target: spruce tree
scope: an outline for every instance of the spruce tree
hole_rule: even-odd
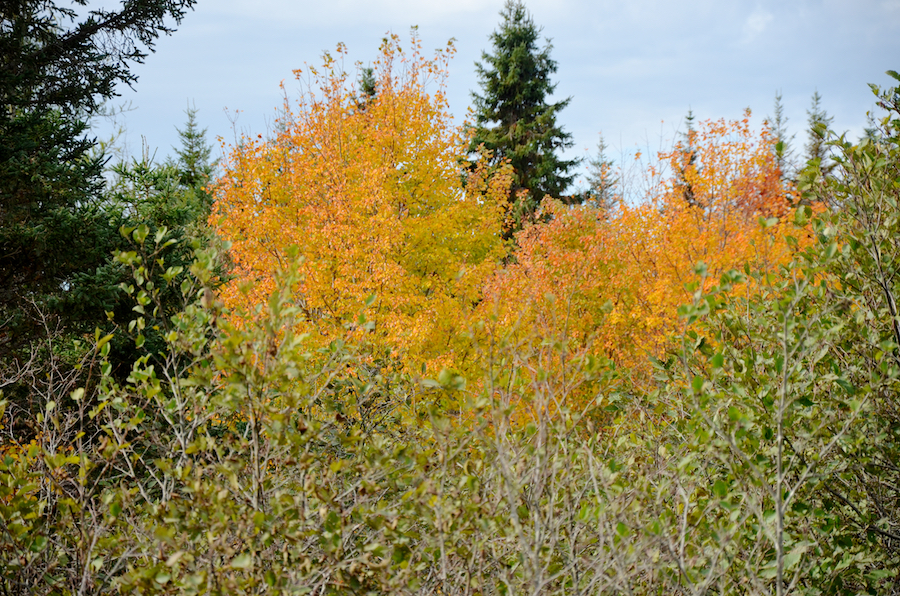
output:
[[[607,213],[614,209],[620,198],[615,191],[619,181],[613,172],[614,161],[607,156],[607,146],[602,133],[600,133],[595,155],[588,162],[588,182],[587,200],[600,210]]]
[[[189,215],[191,220],[204,219],[209,215],[212,205],[213,198],[206,188],[212,177],[217,163],[211,159],[212,149],[206,138],[207,129],[200,127],[197,121],[197,109],[193,107],[188,107],[185,112],[187,120],[183,129],[177,129],[181,143],[181,148],[175,148],[177,158],[172,163],[177,170],[180,184],[188,199],[188,206],[193,210]]]
[[[678,185],[680,186],[683,198],[690,206],[699,206],[699,202],[696,198],[692,184],[688,179],[687,174],[689,170],[697,168],[697,156],[694,144],[697,133],[695,127],[695,116],[690,108],[685,118],[686,131],[682,136],[680,143],[681,151],[681,164],[678,173]]]
[[[508,0],[501,13],[502,21],[498,30],[491,35],[492,53],[482,53],[482,62],[475,65],[483,94],[473,93],[475,116],[470,152],[476,152],[481,145],[490,152],[495,163],[508,159],[515,171],[512,189],[515,229],[532,216],[545,195],[561,197],[574,178],[569,172],[580,160],[562,160],[556,152],[573,146],[572,138],[557,122],[558,113],[569,104],[571,98],[554,103],[548,102],[556,87],[549,78],[557,69],[557,63],[549,57],[552,46],[548,40],[543,48],[538,47],[540,32],[521,0]]]
[[[184,305],[180,285],[195,258],[196,248],[207,248],[215,241],[206,223],[211,211],[212,197],[207,189],[215,168],[205,130],[197,122],[196,109],[188,107],[186,125],[178,129],[181,144],[174,148],[174,156],[160,163],[155,161],[153,153],[145,147],[140,157],[116,164],[107,172],[108,186],[104,194],[111,211],[121,212],[120,221],[129,230],[145,225],[151,239],[165,227],[166,246],[156,250],[154,260],[157,266],[147,277],[159,291],[157,308],[144,312],[148,327],[142,331],[145,341],[139,348],[125,330],[133,317],[133,297],[120,292],[108,310],[111,318],[100,326],[104,333],[114,333],[109,358],[115,376],[124,379],[129,372],[130,364],[141,356],[149,356],[151,363],[156,363],[165,350],[164,335],[170,330],[168,317]],[[130,283],[128,274],[112,260],[108,265],[111,277],[119,283]],[[133,242],[117,233],[115,251],[129,251],[137,248]],[[160,275],[171,266],[183,272],[168,281]]]
[[[795,174],[795,164],[794,164],[792,143],[795,135],[788,135],[787,125],[788,119],[784,114],[784,109],[782,101],[782,95],[780,91],[775,93],[774,109],[774,115],[767,118],[767,122],[775,139],[774,151],[776,160],[782,176],[782,180],[791,180]]]
[[[118,10],[94,9],[79,21],[79,12],[50,0],[5,0],[0,3],[0,360],[39,335],[44,324],[36,313],[52,314],[63,329],[79,323],[88,328],[103,317],[118,290],[107,273],[112,248],[118,240],[117,214],[107,212],[103,196],[103,157],[95,154],[95,140],[88,136],[86,122],[102,103],[114,96],[117,83],[134,84],[133,66],[144,61],[160,34],[170,33],[196,0],[145,0],[124,2]],[[81,10],[90,8],[88,0],[78,0]]]
[[[827,176],[834,168],[834,164],[829,158],[825,139],[827,131],[833,122],[833,117],[829,116],[821,105],[821,96],[816,90],[812,96],[811,107],[807,110],[808,122],[808,140],[805,147],[806,153],[806,161],[817,164],[823,175]]]

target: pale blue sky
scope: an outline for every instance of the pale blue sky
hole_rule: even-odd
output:
[[[652,0],[532,0],[525,2],[546,37],[552,38],[558,97],[573,97],[559,119],[576,143],[568,156],[583,156],[592,151],[601,129],[616,156],[637,146],[656,148],[675,133],[689,107],[699,119],[739,116],[750,106],[757,122],[771,113],[775,91],[781,89],[789,124],[798,134],[794,147],[802,151],[806,113],[812,93],[817,89],[837,129],[859,134],[875,101],[866,83],[889,84],[886,69],[900,70],[900,0],[683,0],[679,2]],[[496,28],[503,0],[338,0],[311,2],[282,0],[201,0],[172,37],[161,39],[154,54],[134,71],[140,76],[134,92],[124,88],[120,102],[131,102],[135,110],[125,115],[127,146],[133,154],[140,151],[142,139],[163,158],[177,142],[175,127],[183,123],[186,104],[193,101],[211,137],[233,138],[230,114],[239,109],[237,128],[250,133],[265,133],[280,102],[279,82],[286,80],[291,91],[292,69],[318,63],[322,52],[345,42],[349,51],[349,64],[373,60],[381,39],[389,30],[407,40],[410,27],[416,24],[425,50],[441,47],[452,37],[458,41],[448,83],[451,110],[460,122],[470,103],[470,91],[478,87],[473,64],[489,46],[488,36]],[[110,125],[104,124],[96,132],[106,134]]]

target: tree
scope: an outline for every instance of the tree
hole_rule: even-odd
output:
[[[174,148],[177,158],[169,162],[177,168],[180,183],[185,189],[189,189],[194,196],[197,212],[193,219],[204,219],[208,217],[212,202],[212,195],[205,189],[211,181],[216,164],[212,157],[212,149],[206,138],[207,129],[200,127],[197,122],[197,109],[193,107],[188,107],[185,112],[187,119],[183,129],[177,129],[181,143],[181,148]]]
[[[572,137],[557,124],[558,113],[569,104],[570,98],[554,103],[547,103],[557,85],[550,82],[550,76],[557,71],[556,62],[549,57],[552,47],[549,42],[542,50],[537,45],[541,29],[537,28],[521,0],[507,0],[502,12],[500,29],[490,36],[494,52],[482,54],[482,62],[476,65],[483,95],[473,93],[475,108],[475,122],[469,147],[470,153],[474,153],[483,145],[491,154],[495,164],[508,159],[515,171],[512,188],[514,228],[521,227],[522,223],[533,215],[544,196],[560,197],[575,177],[568,173],[580,160],[563,160],[557,155],[557,151],[573,146]]]
[[[782,101],[782,95],[780,91],[775,93],[774,109],[773,107],[774,116],[767,117],[767,121],[775,140],[774,150],[777,164],[782,174],[782,180],[789,180],[795,176],[795,166],[793,158],[793,154],[792,143],[795,135],[788,135],[787,125],[788,119],[784,114],[784,107]]]
[[[753,131],[748,116],[738,121],[703,121],[691,126],[693,166],[683,169],[686,152],[681,143],[659,156],[662,163],[651,167],[648,177],[667,169],[670,176],[655,188],[645,204],[621,203],[615,218],[599,218],[592,209],[573,209],[553,204],[551,221],[531,227],[517,236],[516,261],[490,281],[484,311],[497,315],[502,327],[538,328],[546,335],[564,336],[572,350],[587,345],[620,366],[630,368],[637,377],[646,365],[646,355],[662,356],[678,326],[677,308],[691,297],[684,287],[692,278],[691,270],[698,261],[704,262],[711,279],[745,264],[772,269],[790,257],[791,247],[778,239],[788,222],[769,223],[769,227],[761,227],[758,220],[784,215],[791,204],[782,189],[767,127]],[[684,201],[684,186],[692,188],[695,203]]]
[[[186,111],[187,119],[183,129],[177,129],[181,144],[173,148],[176,155],[158,163],[154,154],[145,146],[140,157],[117,163],[108,170],[109,180],[105,198],[112,211],[121,211],[123,219],[130,225],[146,224],[152,227],[166,227],[172,229],[192,227],[199,222],[206,223],[212,207],[212,196],[207,187],[211,182],[215,164],[211,158],[211,148],[206,139],[206,130],[199,127],[196,117],[197,110],[189,107]]]
[[[872,407],[866,426],[856,443],[847,442],[845,456],[849,469],[829,485],[828,493],[836,498],[849,528],[865,529],[871,537],[869,549],[886,558],[885,569],[896,569],[900,551],[900,470],[894,463],[900,458],[900,404],[897,399],[900,372],[900,187],[900,73],[889,71],[892,87],[871,86],[881,113],[872,114],[873,133],[854,143],[830,131],[823,132],[823,141],[831,156],[833,175],[827,176],[812,164],[801,174],[801,186],[809,203],[821,202],[829,206],[832,219],[825,222],[833,236],[826,236],[835,256],[828,287],[839,289],[835,298],[846,306],[845,339],[838,354],[840,369],[858,397]]]
[[[124,378],[130,371],[130,364],[140,356],[147,354],[154,363],[164,349],[163,335],[169,331],[169,317],[184,305],[179,285],[184,279],[198,249],[207,249],[216,242],[207,224],[212,205],[212,195],[206,188],[212,181],[214,166],[205,130],[197,124],[197,109],[188,107],[185,126],[178,130],[181,144],[174,148],[175,155],[161,162],[145,147],[141,156],[112,166],[107,173],[109,181],[104,196],[110,212],[117,213],[121,228],[129,232],[123,236],[117,229],[114,248],[115,253],[136,251],[155,261],[159,270],[165,261],[165,267],[155,273],[145,272],[146,277],[157,290],[157,309],[147,309],[145,315],[150,324],[148,329],[143,331],[144,340],[136,347],[133,340],[133,329],[126,329],[132,316],[133,299],[120,290],[106,310],[111,316],[99,326],[105,332],[121,331],[112,338],[109,359],[117,373]],[[120,259],[112,259],[102,267],[117,287],[130,285]],[[137,242],[144,235],[159,239],[153,255],[141,252],[149,243]],[[218,277],[208,283],[215,286],[223,273],[221,261],[216,263]]]
[[[602,133],[600,132],[595,155],[588,162],[589,169],[587,181],[589,187],[587,193],[591,203],[604,212],[608,212],[614,209],[621,197],[616,193],[616,188],[619,182],[613,171],[614,161],[607,156],[607,146]]]
[[[690,179],[697,174],[697,152],[694,146],[697,135],[694,123],[695,119],[693,112],[690,108],[685,118],[686,130],[676,147],[677,151],[672,154],[678,159],[673,160],[673,165],[677,174],[677,183],[685,202],[693,207],[698,205],[693,186]]]
[[[218,185],[212,223],[223,238],[231,242],[236,279],[222,290],[222,298],[229,307],[264,305],[273,288],[273,274],[298,256],[303,277],[293,296],[305,319],[300,325],[327,342],[343,335],[348,325],[359,332],[359,339],[406,360],[444,358],[460,342],[466,309],[480,298],[482,281],[504,255],[501,218],[510,175],[488,178],[484,167],[472,171],[463,188],[458,165],[466,156],[462,132],[452,125],[442,87],[431,95],[423,89],[427,79],[444,73],[449,53],[441,53],[433,60],[426,60],[416,51],[404,55],[395,35],[384,43],[373,74],[377,93],[370,95],[353,83],[334,58],[326,56],[324,67],[310,70],[309,90],[296,106],[285,106],[289,117],[273,139],[246,139],[227,156]],[[364,110],[359,108],[360,92],[368,96]],[[402,55],[403,72],[396,66]],[[365,321],[358,319],[365,308]]]
[[[360,97],[357,101],[359,109],[364,109],[377,93],[377,83],[374,70],[370,65],[362,68],[360,72],[359,85]]]
[[[143,62],[160,34],[174,31],[167,20],[180,21],[196,0],[152,0],[125,2],[119,10],[94,9],[79,23],[76,10],[45,0],[11,0],[0,4],[0,203],[0,358],[40,333],[33,311],[28,305],[57,315],[64,325],[82,322],[89,326],[101,318],[117,290],[101,270],[108,261],[118,236],[116,215],[105,212],[102,200],[102,156],[91,154],[96,142],[88,137],[86,121],[102,102],[114,96],[117,83],[134,84],[133,65]]]
[[[826,133],[833,120],[821,105],[821,96],[816,90],[812,97],[811,106],[807,113],[808,118],[807,141],[805,148],[807,163],[814,162],[821,170],[822,174],[827,176],[833,169],[834,165],[829,158],[826,140]]]

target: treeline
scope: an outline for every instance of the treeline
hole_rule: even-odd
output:
[[[555,155],[570,139],[554,120],[566,103],[546,104],[555,67],[522,3],[508,2],[483,62],[475,122],[455,127],[442,88],[452,46],[429,57],[388,37],[371,69],[347,74],[332,57],[300,76],[307,92],[285,108],[269,138],[244,138],[216,165],[192,110],[174,157],[159,164],[144,158],[110,166],[86,133],[86,120],[140,61],[194,2],[126,2],[119,12],[96,11],[83,21],[51,3],[19,0],[0,7],[2,56],[0,288],[0,593],[11,594],[333,594],[898,594],[900,316],[897,311],[900,174],[900,74],[888,89],[873,88],[881,111],[858,142],[830,132],[820,107],[805,167],[794,167],[781,113],[755,129],[750,119],[689,122],[685,136],[640,171],[641,201],[622,200],[623,174],[599,151],[589,192],[566,195],[575,165]]]

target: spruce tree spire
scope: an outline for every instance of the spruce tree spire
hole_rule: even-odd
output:
[[[788,119],[784,114],[784,108],[780,89],[775,95],[774,108],[774,115],[766,119],[775,138],[776,143],[774,148],[776,160],[782,175],[782,180],[789,180],[795,175],[795,167],[793,156],[792,142],[795,135],[788,135],[787,125]]]
[[[483,52],[482,62],[475,65],[483,94],[473,93],[476,119],[470,149],[473,153],[482,145],[491,152],[494,161],[508,159],[515,170],[512,192],[516,197],[513,212],[516,228],[533,215],[545,194],[560,198],[575,177],[568,173],[580,160],[562,160],[556,152],[574,145],[569,135],[556,122],[559,111],[568,105],[570,98],[554,103],[547,103],[556,86],[549,77],[557,71],[557,64],[550,56],[552,46],[548,41],[542,50],[538,45],[541,29],[536,26],[521,0],[508,0],[501,13],[502,21],[498,30],[491,35],[492,53]]]
[[[831,126],[833,119],[821,105],[821,96],[816,89],[812,97],[811,106],[807,111],[808,121],[808,140],[805,148],[807,162],[816,161],[823,175],[828,176],[835,166],[828,156],[828,149],[825,142],[826,130]]]
[[[197,121],[197,108],[189,105],[185,112],[187,119],[183,129],[176,127],[182,147],[175,149],[181,181],[184,185],[201,189],[207,184],[212,175],[215,165],[211,160],[212,149],[206,138],[207,128],[201,129]]]
[[[212,178],[216,167],[216,161],[211,159],[212,149],[206,138],[207,128],[200,128],[197,119],[197,108],[189,105],[185,112],[187,120],[183,128],[176,128],[181,142],[181,148],[174,148],[177,158],[169,164],[175,167],[179,182],[185,190],[185,198],[190,207],[191,219],[204,219],[208,216],[212,206],[213,198],[206,187]]]
[[[685,117],[686,132],[682,134],[683,138],[680,142],[682,155],[680,170],[677,172],[678,180],[685,202],[692,206],[701,206],[697,200],[695,194],[693,187],[687,176],[689,169],[698,169],[696,149],[694,145],[697,134],[694,124],[696,119],[691,108]]]
[[[601,211],[607,214],[613,210],[621,198],[616,191],[619,181],[613,170],[614,162],[607,155],[608,147],[601,131],[599,135],[595,156],[588,160],[589,173],[587,178],[588,188],[587,194],[588,201]]]

